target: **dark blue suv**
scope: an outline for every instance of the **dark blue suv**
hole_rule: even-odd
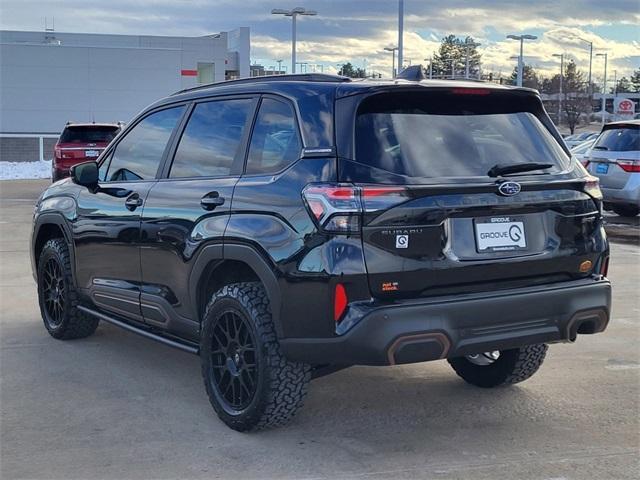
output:
[[[71,177],[51,185],[38,200],[33,224],[32,259],[45,327],[54,338],[69,339],[91,336],[101,320],[200,356],[206,391],[219,417],[232,428],[243,431],[286,423],[301,405],[311,378],[352,365],[388,365],[446,359],[464,380],[484,388],[524,381],[539,369],[550,343],[575,341],[577,335],[603,332],[609,320],[611,287],[606,278],[609,250],[602,224],[602,202],[598,183],[570,155],[533,90],[472,82],[432,81],[352,81],[344,77],[310,74],[232,81],[181,91],[152,105],[132,121],[96,161],[74,166]]]

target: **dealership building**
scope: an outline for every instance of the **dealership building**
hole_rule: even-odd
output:
[[[66,122],[128,122],[147,105],[178,90],[202,84],[249,76],[250,32],[247,26],[231,31],[197,37],[91,34],[52,32],[0,31],[0,161],[29,161],[52,158],[54,143]]]

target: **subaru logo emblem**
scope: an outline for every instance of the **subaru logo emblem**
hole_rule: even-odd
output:
[[[510,181],[506,181],[498,184],[498,190],[501,195],[506,196],[512,196],[517,194],[521,191],[521,187],[519,183]]]

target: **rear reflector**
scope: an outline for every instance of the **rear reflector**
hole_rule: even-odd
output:
[[[640,161],[636,160],[618,159],[616,162],[625,172],[636,173],[640,172]]]
[[[346,309],[348,301],[346,291],[343,284],[338,283],[335,288],[334,299],[334,321],[339,322],[343,315]]]

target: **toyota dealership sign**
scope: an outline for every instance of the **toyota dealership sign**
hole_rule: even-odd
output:
[[[634,117],[635,111],[635,101],[625,98],[617,98],[614,100],[615,114],[619,119],[630,119]]]

